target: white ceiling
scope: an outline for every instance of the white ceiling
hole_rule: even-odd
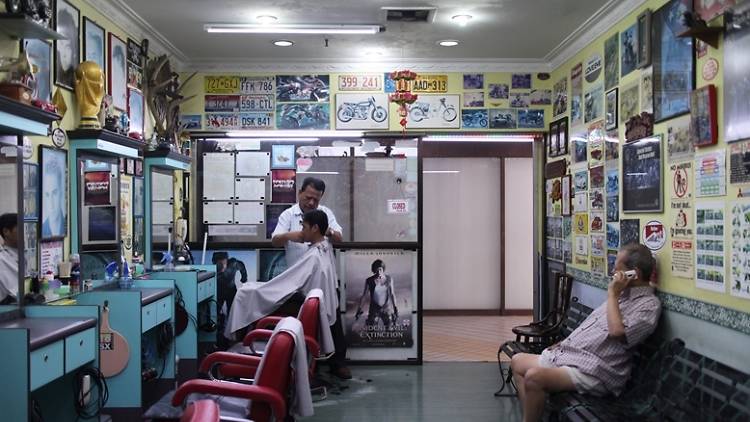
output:
[[[600,13],[605,5],[612,7],[615,0],[435,0],[428,3],[408,1],[368,0],[110,0],[128,8],[163,37],[162,41],[173,45],[180,59],[195,67],[237,63],[337,62],[408,61],[437,63],[451,61],[496,62],[547,62],[551,52],[573,33]],[[208,34],[202,29],[205,23],[255,23],[255,17],[262,14],[277,15],[279,24],[340,24],[345,23],[384,24],[385,31],[375,35],[331,35]],[[386,23],[382,6],[436,6],[437,10],[433,23]],[[474,17],[464,28],[450,21],[453,15],[469,13]],[[452,48],[440,47],[435,43],[444,39],[458,39],[462,44]],[[271,41],[282,38],[294,41],[294,46],[283,48],[273,46]],[[365,54],[372,49],[381,49],[383,56]],[[329,46],[325,47],[325,38],[329,38]]]

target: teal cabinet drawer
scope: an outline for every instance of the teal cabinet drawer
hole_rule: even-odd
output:
[[[215,296],[216,286],[216,279],[214,278],[209,281],[209,284],[210,282],[207,292],[207,296],[205,297],[209,298]]]
[[[155,303],[156,307],[156,324],[162,323],[162,322],[170,320],[172,318],[173,300],[173,296],[169,296],[164,298],[163,298]]]
[[[91,328],[82,332],[71,335],[65,339],[65,374],[69,373],[81,366],[95,359],[97,350],[96,335],[96,328]]]
[[[142,332],[145,332],[155,326],[157,322],[157,315],[156,302],[142,307]]]
[[[32,391],[42,386],[59,377],[63,376],[64,372],[64,340],[59,341],[43,347],[32,352],[30,358],[30,388]]]
[[[203,301],[206,297],[207,285],[208,282],[202,282],[198,284],[197,289],[197,301],[199,302]]]

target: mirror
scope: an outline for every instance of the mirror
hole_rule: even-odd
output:
[[[167,245],[174,218],[174,194],[173,171],[168,169],[163,169],[155,167],[150,167],[151,174],[150,193],[148,199],[151,205],[150,210],[150,239],[146,239],[151,245],[152,256],[151,261],[152,264],[159,264],[162,258],[162,251],[167,249]]]
[[[36,261],[36,221],[29,219],[29,225],[25,223],[24,216],[36,214],[36,209],[28,211],[20,208],[19,193],[23,191],[23,167],[21,149],[17,146],[18,138],[14,137],[0,137],[0,198],[4,198],[0,202],[0,278],[0,306],[0,314],[14,309],[18,304],[18,298],[23,295],[23,282],[26,269],[25,260]],[[34,253],[30,251],[24,251],[24,230],[27,226],[34,230],[29,230],[28,235],[33,236],[33,241],[28,242]],[[19,251],[27,252],[22,255]]]

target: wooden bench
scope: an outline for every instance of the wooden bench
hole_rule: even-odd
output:
[[[597,397],[570,392],[551,395],[547,402],[547,408],[550,412],[550,420],[587,421],[672,421],[676,422],[707,421],[750,421],[750,375],[729,367],[685,347],[680,338],[664,342],[653,336],[636,349],[633,374],[623,394],[618,397]]]

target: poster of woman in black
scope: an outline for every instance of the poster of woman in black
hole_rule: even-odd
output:
[[[346,305],[345,324],[348,347],[392,347],[407,348],[413,346],[412,325],[414,266],[414,253],[410,251],[392,250],[359,250],[344,252],[344,274],[346,281]]]

